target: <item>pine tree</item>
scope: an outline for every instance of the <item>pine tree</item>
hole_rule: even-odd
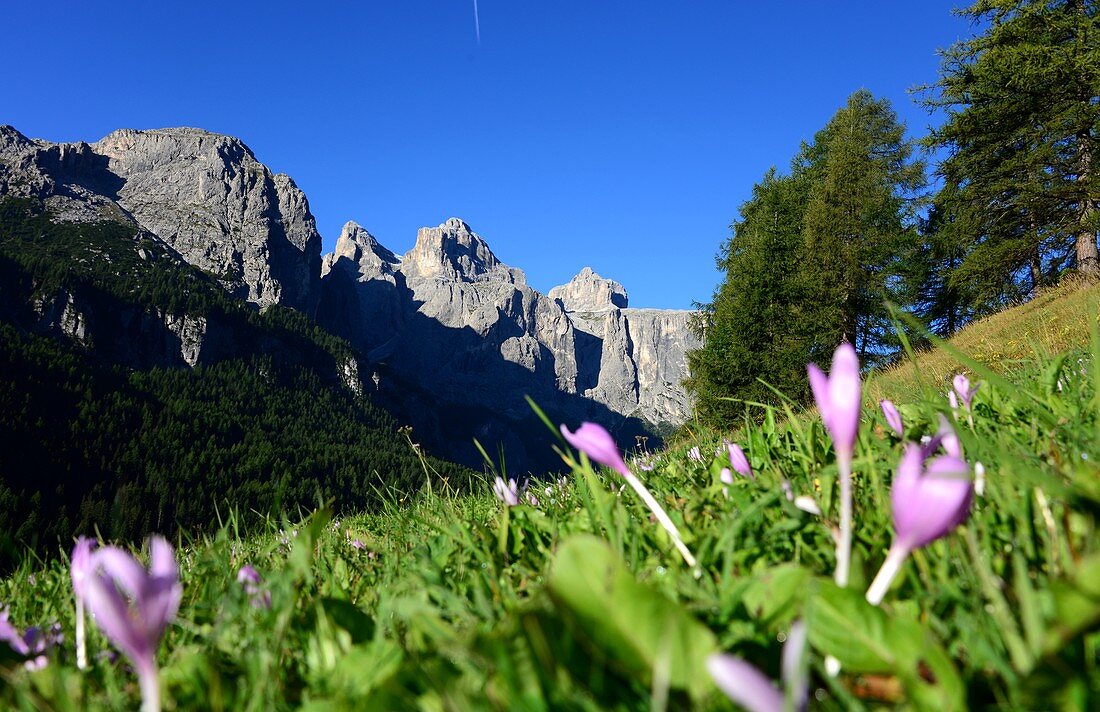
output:
[[[767,402],[774,400],[774,394],[763,382],[800,397],[806,389],[804,370],[808,353],[799,335],[804,329],[792,328],[802,300],[796,275],[802,248],[802,220],[807,198],[807,184],[802,176],[779,176],[773,167],[754,188],[752,198],[740,207],[741,219],[731,224],[732,236],[723,245],[716,261],[726,277],[715,293],[712,303],[703,306],[699,330],[705,346],[688,354],[691,376],[685,384],[696,396],[698,414],[704,421],[718,425],[729,425],[745,407],[740,401]]]
[[[688,355],[691,376],[685,384],[696,398],[698,417],[713,424],[728,425],[744,408],[740,401],[773,402],[777,399],[769,384],[789,396],[806,397],[805,364],[810,360],[827,361],[836,345],[847,337],[866,358],[884,355],[891,346],[884,300],[912,302],[911,275],[922,274],[912,266],[919,255],[915,219],[917,193],[924,183],[924,165],[911,159],[912,148],[888,103],[859,90],[794,160],[790,176],[780,176],[773,168],[754,189],[716,260],[725,277],[709,305],[703,305],[699,323],[704,346]]]
[[[813,184],[804,219],[805,254],[801,274],[811,311],[808,320],[813,330],[811,352],[815,359],[825,359],[842,339],[851,342],[865,362],[885,355],[894,347],[892,327],[886,306],[887,302],[905,303],[912,290],[905,278],[910,271],[907,264],[917,252],[917,210],[925,180],[924,163],[912,159],[912,145],[887,100],[876,100],[867,90],[855,92],[815,138],[814,149],[804,149],[805,170],[812,178]]]
[[[931,144],[949,152],[941,167],[948,198],[941,202],[947,212],[966,216],[972,224],[971,251],[959,266],[955,281],[972,285],[978,311],[985,311],[1032,292],[1055,278],[1069,266],[1091,276],[1100,273],[1097,252],[1100,188],[1094,167],[1100,118],[1100,21],[1096,2],[1089,0],[980,0],[959,13],[986,27],[985,33],[957,44],[944,53],[940,79],[928,92],[926,106],[947,109],[947,121],[931,135]]]

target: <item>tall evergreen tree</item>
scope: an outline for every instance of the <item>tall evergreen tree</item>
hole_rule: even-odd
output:
[[[815,138],[813,148],[804,149],[805,172],[812,177],[812,188],[803,223],[805,250],[801,274],[808,300],[808,323],[812,326],[811,347],[813,357],[823,360],[842,339],[851,342],[865,362],[884,355],[893,348],[893,333],[885,302],[907,303],[912,289],[905,278],[917,246],[917,208],[926,177],[923,162],[912,159],[912,146],[888,101],[875,99],[866,89],[854,93]]]
[[[802,299],[796,275],[803,247],[802,220],[807,199],[807,182],[803,175],[781,176],[772,168],[754,188],[752,198],[740,207],[741,219],[731,225],[732,235],[722,246],[716,261],[727,277],[718,288],[711,303],[703,306],[699,330],[705,344],[689,354],[690,377],[685,385],[697,396],[697,411],[704,420],[718,425],[730,423],[745,408],[740,400],[768,402],[774,395],[762,380],[792,395],[802,396],[806,388],[804,370],[808,352],[800,336],[803,329],[794,328]]]
[[[915,195],[924,182],[924,165],[911,159],[912,148],[888,103],[859,90],[795,158],[790,176],[779,176],[773,168],[754,189],[752,198],[740,207],[741,219],[732,225],[732,235],[718,253],[718,265],[726,274],[711,303],[702,307],[699,323],[704,346],[688,355],[691,375],[686,384],[696,398],[699,417],[715,424],[728,424],[743,408],[739,400],[774,402],[774,393],[761,380],[796,398],[806,396],[805,364],[809,359],[826,360],[842,338],[853,342],[865,358],[882,355],[890,346],[884,300],[910,301],[909,279],[916,250]]]
[[[1097,252],[1100,188],[1095,166],[1100,113],[1100,15],[1094,0],[980,0],[959,13],[986,28],[984,32],[945,51],[940,78],[924,100],[928,107],[947,109],[947,121],[931,135],[931,144],[949,151],[941,167],[947,193],[941,205],[950,213],[966,216],[972,230],[972,250],[958,267],[956,282],[970,284],[980,312],[1033,291],[1069,267],[1090,275],[1100,274]]]

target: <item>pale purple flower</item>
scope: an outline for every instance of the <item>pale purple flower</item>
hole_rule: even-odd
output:
[[[959,402],[956,394],[954,390],[949,391],[947,395],[949,403],[953,411],[957,410],[959,406]]]
[[[978,388],[977,385],[971,388],[969,378],[963,374],[957,374],[953,380],[953,387],[964,407],[970,410],[973,398]]]
[[[78,669],[87,669],[85,623],[85,596],[84,589],[86,581],[91,572],[91,561],[94,548],[98,545],[95,540],[82,536],[77,538],[71,557],[70,571],[75,601],[76,613],[75,627],[77,661]]]
[[[715,654],[708,657],[706,665],[717,686],[736,704],[751,712],[782,712],[787,709],[784,695],[765,674],[744,660],[728,654]],[[807,636],[804,621],[798,620],[793,623],[782,653],[782,677],[783,685],[796,711],[805,710],[808,703],[808,681],[805,673],[804,654]]]
[[[538,507],[540,503],[538,499],[534,493],[530,491],[525,489],[524,494],[524,498],[527,504],[533,507]]]
[[[643,484],[626,465],[611,435],[600,425],[585,421],[575,432],[570,432],[563,423],[560,427],[563,437],[573,446],[585,454],[589,459],[612,469],[619,473],[641,498],[671,538],[674,544],[688,565],[695,568],[696,560],[684,543],[679,531],[675,524],[668,516],[664,509]]]
[[[358,550],[362,550],[366,549],[365,543],[357,538],[353,540],[350,543],[353,548],[355,548]]]
[[[182,595],[178,568],[171,545],[162,537],[154,536],[149,539],[150,565],[147,571],[129,552],[112,546],[104,547],[92,554],[91,572],[84,584],[85,599],[99,627],[110,641],[130,659],[138,676],[143,698],[143,712],[159,711],[159,686],[156,662],[156,651],[161,638],[178,611]]]
[[[506,482],[499,476],[494,479],[493,490],[495,497],[510,507],[515,506],[519,504],[518,489],[515,479],[510,479]]]
[[[237,580],[243,587],[246,594],[251,598],[251,604],[255,607],[271,608],[271,597],[270,592],[263,587],[263,580],[261,575],[255,568],[250,565],[245,565],[240,568],[237,576]]]
[[[719,477],[720,481],[724,484],[733,484],[734,480],[732,472],[729,468],[722,468]]]
[[[940,413],[939,418],[940,427],[935,436],[922,438],[921,443],[922,458],[926,460],[942,447],[946,454],[959,459],[964,459],[962,448],[957,435],[946,418]]]
[[[48,661],[46,654],[49,648],[59,645],[63,639],[61,632],[60,625],[56,623],[48,629],[42,629],[34,626],[29,627],[21,636],[8,620],[9,612],[6,607],[0,613],[0,640],[5,641],[15,653],[25,658],[24,667],[30,671],[39,670],[45,667]]]
[[[588,456],[592,461],[610,468],[622,474],[630,472],[623,459],[611,435],[600,425],[585,421],[575,432],[570,432],[565,426],[561,424],[561,433],[570,444]]]
[[[898,467],[891,491],[891,498],[897,543],[911,550],[922,547],[947,534],[967,519],[973,494],[967,463],[959,458],[951,455],[938,456],[924,466],[922,449],[909,443]]]
[[[750,479],[755,479],[751,466],[744,452],[737,444],[728,443],[728,451],[730,463],[733,469],[741,475]]]
[[[689,450],[688,455],[689,459],[695,462],[703,462],[703,458],[701,454],[700,450],[698,446],[694,446]]]
[[[826,376],[816,364],[808,364],[807,369],[815,402],[839,456],[845,454],[850,458],[857,438],[860,416],[861,392],[860,370],[858,358],[853,347],[845,341],[835,351],[830,374]]]
[[[926,449],[909,442],[898,466],[891,490],[891,499],[895,533],[895,538],[883,565],[867,593],[867,600],[875,605],[880,603],[902,564],[911,552],[947,535],[968,518],[973,496],[973,486],[970,480],[968,464],[958,456],[947,454],[936,457],[926,464]]]
[[[861,395],[861,384],[858,358],[853,347],[847,343],[843,343],[835,350],[831,371],[828,377],[814,364],[808,364],[807,369],[812,392],[823,421],[832,440],[836,452],[839,473],[840,505],[839,535],[837,539],[837,567],[834,580],[842,587],[847,585],[850,564],[852,529],[851,463],[859,428]]]
[[[904,428],[902,418],[896,406],[889,400],[884,399],[880,403],[881,409],[890,428],[901,438],[904,433]]]
[[[751,712],[784,712],[784,697],[768,677],[750,663],[729,654],[713,654],[707,660],[707,668],[718,687],[736,704]]]

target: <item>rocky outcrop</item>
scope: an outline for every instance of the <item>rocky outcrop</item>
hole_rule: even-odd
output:
[[[478,411],[477,418],[466,418],[487,441],[507,439],[504,432],[532,413],[524,395],[568,420],[591,419],[638,434],[677,425],[687,418],[691,406],[679,382],[686,376],[686,351],[696,344],[687,327],[689,312],[627,308],[627,294],[622,285],[585,268],[574,279],[544,295],[527,285],[523,271],[501,263],[485,241],[462,221],[454,218],[437,227],[420,229],[415,247],[399,259],[356,223],[346,224],[334,252],[323,258],[322,299],[318,321],[365,352],[379,381],[375,389],[424,430],[438,430],[442,425],[407,406],[411,400],[436,413]],[[430,394],[431,403],[421,403],[410,396],[413,391]]]
[[[585,267],[565,285],[552,288],[548,293],[549,298],[560,300],[568,311],[576,313],[603,311],[612,308],[626,308],[628,304],[628,295],[623,285],[612,280],[602,278],[589,267]]]
[[[0,194],[41,198],[58,220],[84,222],[114,220],[137,226],[143,232],[164,242],[191,264],[218,276],[231,293],[261,308],[277,303],[314,315],[319,298],[320,238],[304,195],[287,175],[271,173],[240,140],[196,129],[119,130],[91,145],[82,142],[57,144],[27,138],[10,126],[0,127]]]
[[[689,327],[690,311],[682,310],[644,309],[627,308],[627,293],[620,283],[605,279],[586,267],[565,285],[553,288],[549,291],[565,308],[576,331],[578,370],[581,380],[579,392],[621,414],[636,416],[661,429],[681,424],[690,417],[692,402],[681,384],[687,376],[687,352],[701,345]]]
[[[146,131],[118,130],[92,145],[94,152],[108,159],[107,169],[122,180],[115,198],[143,227],[159,236],[193,265],[221,276],[238,296],[261,307],[279,303],[313,315],[319,298],[320,238],[306,198],[286,174],[274,174],[256,159],[249,148],[238,139],[189,128]]]

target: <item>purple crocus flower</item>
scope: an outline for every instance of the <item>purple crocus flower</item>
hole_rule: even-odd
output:
[[[967,463],[958,456],[947,454],[936,457],[925,465],[926,453],[919,445],[908,443],[897,469],[891,491],[891,499],[895,531],[895,538],[882,567],[867,592],[866,599],[876,606],[880,603],[902,564],[911,552],[945,536],[968,518],[973,495],[973,490]]]
[[[82,536],[77,538],[71,557],[70,570],[76,609],[76,648],[78,669],[87,669],[85,625],[85,599],[84,587],[87,579],[91,572],[91,561],[94,548],[97,544],[95,540]]]
[[[271,608],[271,597],[270,592],[262,587],[263,581],[262,577],[256,569],[250,565],[245,565],[240,568],[237,576],[237,580],[243,587],[247,595],[250,596],[252,605],[255,607]]]
[[[85,598],[97,624],[109,640],[130,659],[138,676],[143,698],[142,712],[157,712],[160,708],[156,650],[167,627],[174,619],[179,607],[182,595],[178,568],[171,545],[162,537],[154,536],[149,539],[150,565],[148,571],[129,553],[113,546],[103,547],[92,555],[91,571],[84,584]]]
[[[518,489],[517,482],[513,479],[509,479],[507,483],[499,476],[494,479],[493,490],[495,497],[510,507],[515,506],[519,504]]]
[[[902,419],[900,413],[895,405],[889,400],[884,399],[880,403],[881,409],[890,428],[901,438],[904,433],[904,428]]]
[[[724,484],[733,484],[734,480],[732,472],[729,468],[722,468],[719,475],[719,480]]]
[[[816,404],[839,457],[843,454],[850,458],[854,449],[859,427],[861,398],[860,368],[858,358],[853,347],[845,341],[835,351],[830,374],[826,376],[816,364],[808,364],[807,368],[810,384]]]
[[[702,462],[703,460],[700,450],[698,446],[693,446],[688,453],[688,458],[695,462]]]
[[[851,463],[859,428],[861,395],[861,384],[858,358],[853,347],[847,343],[843,343],[835,350],[831,371],[828,377],[814,364],[808,364],[807,369],[812,392],[823,421],[832,440],[837,457],[840,491],[840,518],[835,579],[839,586],[847,586],[850,562],[852,524]]]
[[[728,451],[731,467],[739,474],[750,479],[755,479],[752,469],[748,460],[742,449],[738,445],[733,443],[728,443]]]
[[[585,421],[575,432],[570,432],[563,423],[560,427],[561,433],[567,441],[593,461],[614,470],[620,474],[641,498],[662,526],[667,531],[676,547],[690,567],[696,567],[696,560],[684,543],[678,529],[661,506],[648,490],[626,465],[610,433],[600,425]]]
[[[728,654],[713,654],[707,660],[707,668],[718,687],[736,704],[751,712],[783,712],[786,708],[784,695],[764,673],[744,660]],[[804,710],[808,703],[808,685],[804,671],[803,656],[806,639],[805,623],[797,620],[792,626],[782,654],[782,673],[784,686],[791,698],[794,710]]]
[[[979,386],[971,388],[969,378],[963,374],[957,374],[953,380],[954,391],[958,396],[965,408],[970,409],[971,407],[973,398]]]
[[[5,607],[0,613],[0,639],[7,643],[15,653],[26,658],[23,666],[29,671],[39,670],[45,667],[48,661],[46,654],[48,649],[61,643],[63,639],[60,630],[60,625],[56,623],[48,629],[44,629],[31,626],[21,636],[8,619],[9,611]]]

